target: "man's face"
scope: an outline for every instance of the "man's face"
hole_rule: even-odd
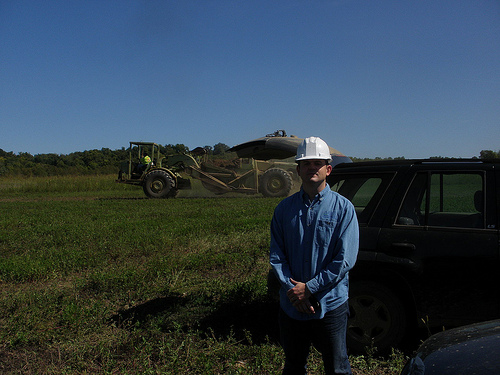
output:
[[[325,160],[317,159],[312,159],[310,160],[304,160],[300,161],[297,167],[297,172],[300,177],[304,183],[310,182],[315,183],[322,183],[331,172],[332,168]]]

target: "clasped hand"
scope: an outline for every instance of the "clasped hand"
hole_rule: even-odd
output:
[[[311,294],[305,283],[300,282],[293,280],[291,277],[290,280],[294,286],[293,288],[288,290],[287,295],[289,299],[292,304],[299,312],[304,313],[311,314],[315,312],[314,308],[311,304],[309,300]]]

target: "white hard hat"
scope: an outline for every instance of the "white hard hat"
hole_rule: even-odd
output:
[[[304,139],[302,143],[298,146],[295,161],[298,161],[312,159],[320,159],[330,161],[332,160],[329,147],[325,141],[318,137],[310,137]]]

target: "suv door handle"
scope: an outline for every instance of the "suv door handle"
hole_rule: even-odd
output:
[[[395,243],[391,244],[391,252],[393,252],[397,253],[401,255],[408,254],[414,252],[416,249],[416,245],[412,243],[408,243],[404,242],[406,243]]]

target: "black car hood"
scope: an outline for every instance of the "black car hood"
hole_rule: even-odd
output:
[[[229,150],[237,153],[238,157],[243,158],[253,158],[259,160],[284,159],[295,156],[297,151],[297,148],[303,140],[302,138],[292,137],[264,137],[236,145]],[[330,152],[334,160],[342,160],[342,162],[350,162],[351,160],[339,151],[330,147]]]
[[[410,375],[452,374],[483,375],[500,373],[500,319],[453,329],[433,335],[421,345],[415,357],[411,359],[402,373]]]

